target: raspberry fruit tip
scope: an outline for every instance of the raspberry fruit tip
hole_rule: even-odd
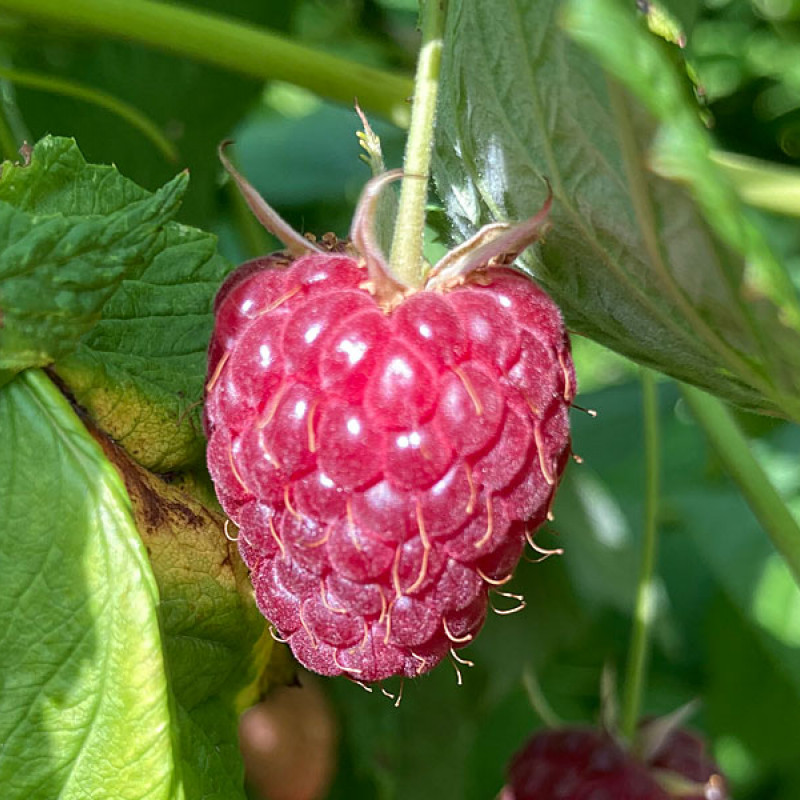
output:
[[[699,737],[683,729],[675,729],[668,734],[656,751],[643,758],[637,758],[606,731],[587,728],[573,727],[542,731],[534,735],[512,759],[508,772],[508,781],[500,795],[500,800],[540,800],[544,798],[560,798],[564,800],[715,800],[726,800],[729,796],[726,782],[719,769],[706,752],[704,743]]]
[[[489,590],[507,581],[520,558],[527,537],[545,520],[570,452],[568,411],[577,388],[568,339],[559,309],[539,287],[505,265],[541,232],[546,211],[525,226],[483,231],[432,272],[432,286],[407,287],[392,276],[371,232],[375,197],[392,173],[369,182],[354,219],[351,244],[338,242],[330,235],[315,243],[291,230],[239,174],[231,172],[259,218],[288,249],[246,263],[232,273],[217,294],[204,406],[209,468],[222,506],[239,528],[239,548],[250,570],[258,606],[303,665],[323,675],[344,675],[364,683],[421,674],[472,641],[486,618]]]

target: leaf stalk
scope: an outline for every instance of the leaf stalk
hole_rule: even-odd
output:
[[[800,526],[753,454],[749,444],[728,407],[720,400],[698,389],[684,384],[681,388],[683,396],[696,420],[702,429],[725,469],[738,486],[756,517],[792,572],[796,582],[800,585]]]

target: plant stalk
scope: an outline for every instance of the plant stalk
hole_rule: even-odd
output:
[[[800,170],[784,164],[778,165],[768,161],[719,150],[711,150],[710,159],[723,170],[743,201],[753,206],[784,215],[800,216]]]
[[[418,287],[423,283],[425,270],[423,260],[424,227],[436,107],[446,14],[447,0],[424,0],[422,11],[422,41],[414,83],[414,96],[404,162],[404,172],[390,256],[390,267],[393,275],[406,285]]]
[[[726,470],[738,486],[756,517],[791,570],[796,582],[800,587],[800,526],[752,453],[748,442],[727,406],[717,398],[688,385],[681,385],[682,394],[694,416]]]
[[[621,733],[629,742],[633,740],[639,719],[650,649],[650,636],[656,609],[655,570],[658,529],[657,521],[660,486],[660,450],[656,383],[652,371],[642,368],[641,374],[644,433],[645,478],[644,531],[632,635],[625,678],[621,712]]]
[[[0,78],[15,85],[75,98],[100,107],[121,118],[141,132],[161,153],[169,162],[176,162],[179,154],[174,144],[167,139],[156,123],[136,108],[111,94],[77,82],[53,76],[18,70],[0,66]]]
[[[261,79],[282,80],[305,88],[323,97],[351,105],[356,97],[363,108],[386,117],[403,128],[408,124],[407,100],[412,90],[411,82],[404,76],[370,67],[298,44],[262,28],[221,15],[154,0],[0,0],[0,11],[13,13],[23,19],[50,25],[63,34],[65,28],[136,42]]]

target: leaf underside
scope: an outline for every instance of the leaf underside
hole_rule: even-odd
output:
[[[631,3],[624,7],[615,0],[524,3],[514,0],[488,4],[454,0],[450,6],[447,37],[459,46],[445,47],[434,175],[453,227],[464,237],[488,221],[526,219],[540,207],[546,193],[545,176],[554,191],[553,226],[545,241],[523,255],[520,267],[542,284],[562,307],[570,329],[649,366],[706,389],[752,410],[800,419],[800,337],[795,293],[748,211],[742,207],[709,155],[712,142],[700,122],[686,76],[682,77],[669,52],[670,45],[648,31]],[[653,166],[683,183],[657,176]],[[562,25],[593,55],[571,41]]]

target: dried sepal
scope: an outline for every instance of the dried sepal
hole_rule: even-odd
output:
[[[318,253],[323,252],[321,248],[295,230],[266,202],[252,185],[238,172],[225,154],[225,149],[233,142],[226,140],[221,143],[218,148],[218,155],[225,169],[235,182],[252,212],[264,227],[268,231],[281,241],[292,256],[297,257],[310,253]]]
[[[520,223],[492,223],[483,227],[469,239],[449,252],[433,267],[428,276],[426,289],[441,290],[464,281],[468,276],[477,270],[492,266],[510,266],[517,257],[530,245],[542,237],[549,226],[548,218],[552,202],[552,192],[548,182],[548,195],[541,209],[532,218]]]
[[[367,270],[369,277],[369,289],[381,306],[391,308],[414,288],[400,282],[392,273],[375,233],[375,222],[379,199],[382,192],[389,183],[403,178],[403,171],[398,169],[387,172],[368,181],[361,193],[352,222],[350,236],[352,244],[358,253]]]

